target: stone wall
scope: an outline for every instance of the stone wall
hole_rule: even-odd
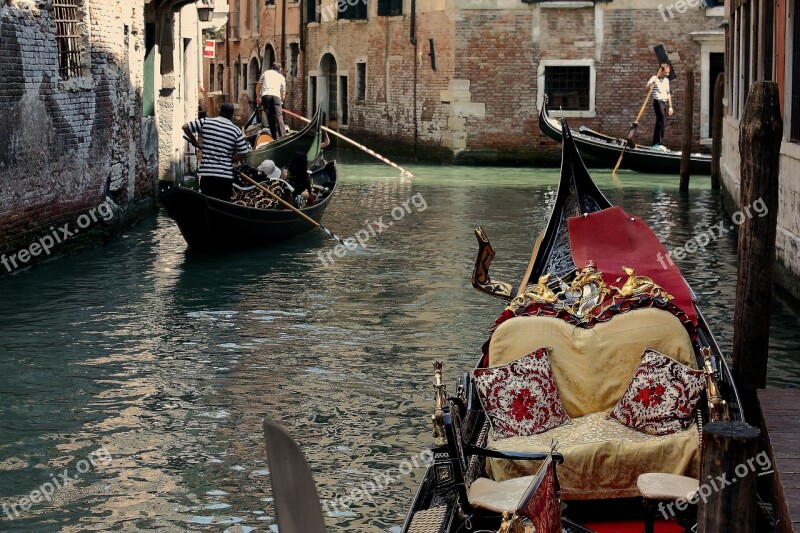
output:
[[[142,48],[143,21],[142,10],[123,1],[92,0],[84,3],[80,12],[82,32],[82,75],[63,80],[59,73],[54,21],[51,2],[13,0],[0,9],[0,112],[5,124],[0,133],[0,252],[11,255],[65,224],[71,224],[71,234],[77,229],[110,228],[134,216],[144,206],[153,206],[157,180],[154,157],[147,159],[143,155],[139,144],[141,107],[140,96],[131,85],[127,62],[129,50]],[[100,217],[87,228],[76,228],[79,217],[102,205],[113,206],[114,218]],[[65,235],[68,242],[58,243],[47,253],[40,251],[27,261],[18,261],[19,269],[79,243],[75,235]],[[0,267],[0,276],[17,268]]]

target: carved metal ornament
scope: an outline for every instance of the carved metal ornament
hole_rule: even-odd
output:
[[[447,403],[446,392],[446,387],[443,382],[442,374],[443,370],[443,363],[440,361],[433,361],[434,373],[435,407],[432,417],[432,432],[437,446],[445,445],[447,442],[444,420],[444,407]]]
[[[481,227],[477,227],[474,232],[479,245],[479,249],[473,273],[472,280],[473,287],[480,291],[488,294],[492,296],[508,300],[512,299],[514,292],[513,286],[508,283],[493,281],[489,274],[490,267],[495,254],[488,237]]]
[[[536,285],[529,285],[523,294],[512,301],[506,309],[515,311],[534,303],[547,304],[560,311],[565,311],[577,319],[578,324],[586,322],[617,304],[616,299],[625,299],[649,297],[669,302],[673,297],[664,289],[647,276],[637,276],[633,268],[622,266],[623,271],[629,276],[622,287],[607,284],[603,278],[603,273],[598,271],[594,262],[590,260],[588,264],[575,273],[572,281],[568,283],[557,277],[554,284],[550,273],[540,277]],[[617,283],[623,279],[618,278]]]
[[[718,370],[714,368],[711,351],[709,347],[702,347],[701,352],[704,359],[704,371],[707,385],[706,390],[709,412],[709,418],[711,422],[731,420],[727,403],[723,398],[719,390],[717,381],[719,377]]]

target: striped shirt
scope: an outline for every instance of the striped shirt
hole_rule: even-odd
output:
[[[193,134],[201,136],[201,144],[202,156],[198,172],[201,177],[206,176],[233,179],[232,166],[232,158],[234,154],[243,154],[248,151],[248,147],[240,129],[225,117],[212,117],[189,122],[189,129]]]
[[[653,76],[648,82],[648,85],[653,83],[653,95],[654,99],[663,101],[667,101],[670,94],[670,85],[669,80],[666,76],[662,78],[658,78],[657,76]]]

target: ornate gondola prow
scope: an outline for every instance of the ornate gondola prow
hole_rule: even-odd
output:
[[[717,380],[719,376],[718,370],[714,368],[711,352],[711,348],[703,347],[701,350],[704,360],[704,370],[707,383],[707,387],[706,391],[709,411],[709,417],[711,421],[726,421],[730,420],[730,416],[727,402],[723,399],[718,387]]]
[[[489,295],[509,301],[513,298],[515,293],[514,288],[511,284],[503,282],[493,281],[488,273],[495,254],[488,237],[481,227],[476,227],[475,233],[479,246],[478,253],[472,277],[472,283],[474,288]]]
[[[435,445],[440,446],[447,444],[447,439],[445,429],[444,412],[444,408],[447,403],[446,390],[442,377],[443,365],[442,361],[434,361],[433,365],[434,369],[435,410],[432,415],[432,429],[435,440]]]

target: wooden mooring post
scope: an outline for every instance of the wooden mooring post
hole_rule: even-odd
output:
[[[693,66],[687,64],[685,75],[685,91],[683,121],[682,144],[681,148],[680,181],[679,189],[682,191],[688,191],[689,186],[691,155],[693,135],[694,97],[695,87]]]
[[[712,148],[711,171],[711,187],[716,190],[720,188],[720,170],[722,147],[723,125],[723,120],[724,108],[723,103],[725,83],[725,77],[724,73],[719,73],[714,88],[713,112],[712,127]]]
[[[738,254],[738,270],[733,335],[733,377],[739,391],[746,419],[756,423],[759,419],[757,389],[766,387],[769,333],[773,295],[773,281],[778,203],[779,171],[779,155],[783,129],[777,83],[760,81],[751,85],[740,126],[739,145],[741,161],[739,211],[733,214],[732,222],[739,225]]]
[[[760,430],[743,422],[728,421],[708,423],[704,428],[701,476],[699,481],[700,487],[698,494],[698,533],[754,533],[756,529],[756,491],[759,466],[756,462],[758,450]]]

